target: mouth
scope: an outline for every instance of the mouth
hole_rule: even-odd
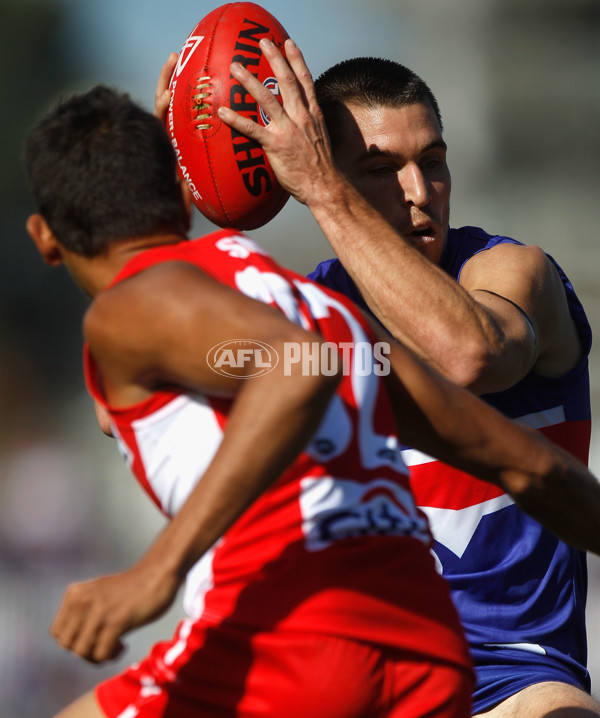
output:
[[[438,235],[435,225],[431,224],[427,224],[409,228],[404,234],[405,237],[414,244],[426,244],[435,241]]]

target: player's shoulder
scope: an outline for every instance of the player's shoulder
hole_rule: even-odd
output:
[[[486,272],[508,274],[525,279],[541,278],[547,274],[553,272],[552,265],[545,251],[538,245],[527,245],[522,243],[508,242],[499,242],[475,253],[464,263],[461,274],[462,280],[466,280],[470,274]]]
[[[479,227],[471,226],[465,226],[457,228],[450,228],[442,260],[442,266],[453,263],[464,266],[468,263],[488,262],[492,263],[510,261],[516,258],[527,258],[527,261],[543,265],[547,259],[545,251],[539,246],[521,241],[507,235],[490,233]]]
[[[84,334],[87,341],[95,343],[126,345],[132,338],[147,330],[158,322],[159,318],[164,317],[185,306],[185,300],[193,288],[206,281],[207,277],[201,269],[185,261],[167,261],[149,267],[109,286],[95,297],[85,314],[83,324]]]

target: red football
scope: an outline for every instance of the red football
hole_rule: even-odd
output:
[[[279,184],[264,152],[259,144],[227,126],[217,115],[218,106],[228,105],[243,116],[265,126],[270,121],[253,98],[230,74],[230,64],[234,61],[241,63],[278,97],[278,86],[268,62],[263,56],[258,43],[263,36],[271,39],[282,52],[287,33],[277,20],[261,6],[248,2],[235,2],[220,6],[201,20],[192,31],[183,45],[170,83],[171,101],[167,117],[167,128],[177,156],[179,174],[188,182],[195,206],[210,220],[220,226],[247,230],[262,226],[275,216],[290,196]]]

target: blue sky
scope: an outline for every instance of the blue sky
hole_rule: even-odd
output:
[[[218,5],[209,0],[87,0],[55,0],[71,9],[67,30],[76,62],[82,62],[93,77],[131,92],[140,102],[151,103],[159,68],[172,50],[178,52],[188,34],[199,20]],[[410,43],[410,28],[403,23],[399,5],[379,0],[369,3],[346,0],[263,0],[260,4],[275,15],[303,50],[312,72],[316,74],[335,62],[354,55],[389,54]],[[410,65],[410,57],[403,61]]]
[[[77,64],[84,85],[62,90],[84,91],[99,81],[131,93],[133,98],[148,109],[153,108],[155,87],[160,69],[171,51],[178,52],[196,23],[219,4],[209,0],[53,0],[69,10],[61,43],[72,61]],[[301,48],[314,76],[335,63],[353,56],[373,55],[391,57],[419,71],[413,64],[422,53],[412,38],[416,36],[410,20],[423,16],[423,9],[387,0],[372,0],[368,3],[351,0],[260,0],[259,4],[274,14]],[[289,201],[283,211],[267,226],[250,234],[280,261],[302,272],[311,271],[318,261],[330,256],[331,250],[306,209]],[[198,235],[215,228],[195,212],[194,232]],[[289,240],[281,243],[282,234]]]

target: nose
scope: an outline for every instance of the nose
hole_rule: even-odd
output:
[[[414,205],[418,207],[425,207],[430,201],[430,193],[429,184],[421,169],[417,164],[409,163],[402,168],[398,175],[398,179],[404,198],[404,202],[408,205]]]

